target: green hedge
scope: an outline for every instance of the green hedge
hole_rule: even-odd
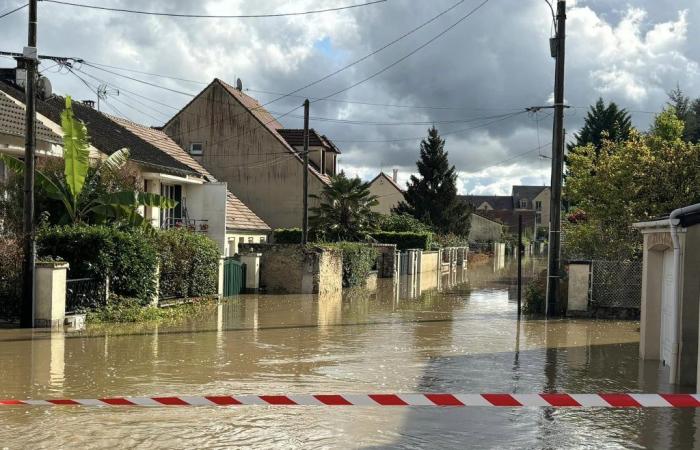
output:
[[[387,244],[396,244],[398,250],[417,249],[429,250],[431,246],[433,237],[432,233],[426,232],[419,233],[413,232],[375,232],[370,235],[380,243]]]
[[[0,236],[0,319],[13,320],[19,318],[20,310],[22,283],[23,278],[22,273],[23,252],[21,239]]]
[[[157,245],[160,261],[160,283],[159,296],[164,297],[177,297],[181,298],[198,297],[217,294],[218,285],[218,275],[220,252],[216,243],[204,234],[194,233],[182,229],[158,232]]]
[[[302,237],[302,230],[299,228],[291,228],[287,229],[275,229],[273,232],[273,242],[280,244],[297,244],[301,243]]]
[[[325,244],[328,247],[342,250],[343,268],[343,287],[356,287],[363,286],[370,272],[373,270],[378,254],[377,250],[369,245],[360,243],[340,242],[341,243]]]
[[[37,236],[38,257],[60,258],[70,264],[69,278],[96,278],[102,280],[109,276],[110,291],[119,295],[136,298],[147,303],[156,293],[155,274],[158,258],[152,238],[142,231],[137,229],[125,231],[103,226],[80,226],[51,227],[42,229]]]

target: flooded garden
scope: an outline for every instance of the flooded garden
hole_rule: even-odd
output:
[[[333,295],[242,295],[213,306],[210,314],[175,325],[140,324],[91,326],[79,332],[9,329],[0,331],[0,398],[96,398],[113,396],[418,392],[478,393],[492,392],[521,393],[672,392],[672,388],[663,384],[658,363],[638,361],[639,322],[517,317],[515,263],[492,261],[447,274],[435,272],[379,280],[376,291],[353,290]],[[7,407],[0,409],[0,448],[170,448],[187,443],[194,448],[248,446],[291,448],[584,448],[692,448],[700,444],[700,418],[694,409],[658,409],[446,408],[308,407],[239,406],[178,408]],[[527,278],[541,269],[542,261],[528,259],[523,266]]]

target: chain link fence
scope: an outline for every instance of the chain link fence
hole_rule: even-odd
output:
[[[621,261],[593,260],[591,266],[591,305],[596,307],[613,308],[632,308],[639,309],[641,305],[642,265],[642,260]]]

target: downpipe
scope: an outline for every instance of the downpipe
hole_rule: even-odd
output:
[[[674,303],[673,322],[673,338],[671,350],[671,355],[670,378],[672,383],[678,384],[680,371],[680,357],[682,343],[681,336],[681,310],[682,306],[681,291],[682,274],[680,273],[682,256],[680,242],[680,238],[678,234],[680,222],[680,218],[682,215],[700,211],[700,203],[673,210],[669,217],[670,231],[672,242],[674,255],[673,270],[674,277],[672,297]]]

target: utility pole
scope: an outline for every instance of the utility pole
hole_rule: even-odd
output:
[[[303,160],[304,164],[303,185],[303,209],[302,232],[302,244],[308,244],[308,182],[309,160],[308,153],[309,155],[309,108],[310,104],[308,98],[304,102],[304,120],[303,143]]]
[[[518,318],[520,318],[522,309],[521,304],[522,306],[522,252],[523,248],[522,239],[522,226],[523,222],[522,218],[522,214],[518,214],[518,230],[517,265],[517,312]]]
[[[559,314],[560,303],[560,280],[561,266],[560,262],[561,230],[561,200],[564,147],[563,121],[564,115],[565,34],[566,14],[566,0],[558,0],[556,18],[556,36],[550,40],[552,55],[555,59],[554,114],[552,159],[551,178],[551,190],[548,263],[547,294],[546,312],[548,317]]]
[[[25,92],[25,103],[26,107],[25,122],[25,154],[23,218],[24,250],[23,273],[23,289],[20,319],[20,326],[26,328],[33,327],[35,287],[35,261],[36,257],[34,215],[35,152],[36,148],[36,95],[35,91],[38,61],[37,56],[37,0],[29,0],[28,45],[24,48],[23,57],[26,71]]]

